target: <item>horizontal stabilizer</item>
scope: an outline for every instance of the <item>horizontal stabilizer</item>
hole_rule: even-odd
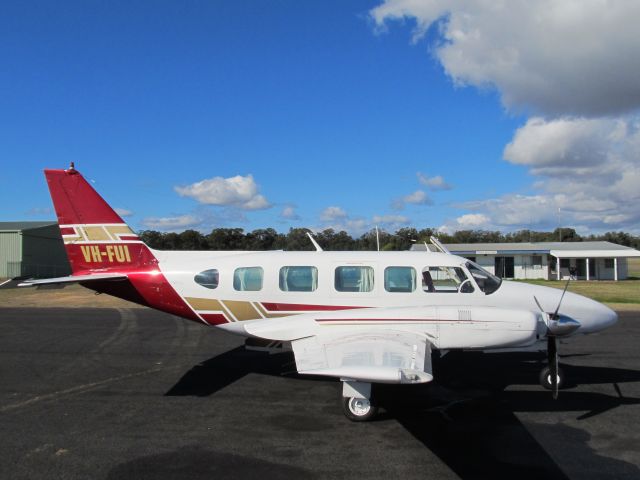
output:
[[[117,281],[120,280],[125,280],[128,278],[126,274],[116,273],[105,273],[101,274],[78,275],[43,279],[32,279],[26,280],[17,285],[20,287],[46,285],[59,284],[68,284],[72,283],[111,280]]]

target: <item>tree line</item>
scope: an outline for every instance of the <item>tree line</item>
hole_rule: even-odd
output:
[[[302,228],[291,228],[288,233],[279,233],[274,228],[260,229],[246,232],[241,228],[215,228],[207,235],[195,230],[186,230],[180,233],[167,233],[149,230],[139,232],[140,238],[152,248],[162,250],[281,250],[292,251],[315,250],[307,235],[308,229]],[[430,236],[436,236],[443,243],[463,243],[542,242],[557,241],[570,242],[593,241],[605,241],[640,249],[640,237],[623,232],[609,232],[599,235],[580,236],[573,228],[558,228],[551,232],[541,232],[529,230],[522,230],[504,234],[498,231],[472,230],[461,230],[449,235],[430,228],[418,230],[414,228],[402,228],[393,233],[379,230],[380,250],[391,251],[407,250],[415,243],[429,242]],[[338,251],[355,250],[377,250],[377,240],[376,229],[371,230],[356,238],[344,231],[326,230],[314,233],[314,237],[324,250]]]

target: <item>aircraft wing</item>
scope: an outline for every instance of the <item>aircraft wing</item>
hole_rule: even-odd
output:
[[[264,339],[290,342],[294,353],[298,372],[306,374],[334,376],[346,380],[387,383],[421,383],[433,380],[430,358],[431,349],[485,349],[529,346],[536,342],[540,315],[525,309],[457,305],[431,306],[366,308],[296,315],[287,317],[250,321],[234,324],[232,328],[238,333]]]
[[[41,279],[38,280],[34,279],[28,279],[18,284],[18,287],[58,284],[65,284],[83,282],[88,282],[100,280],[125,280],[128,278],[126,274],[114,273],[101,273],[103,274],[76,275],[61,277]]]

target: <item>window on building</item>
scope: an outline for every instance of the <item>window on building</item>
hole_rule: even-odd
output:
[[[200,272],[194,276],[194,281],[200,285],[206,288],[213,289],[217,288],[219,281],[219,273],[217,269],[211,269]]]
[[[542,267],[542,256],[538,255],[535,255],[531,256],[531,264],[534,269],[541,269]]]
[[[280,290],[285,291],[310,292],[315,291],[318,285],[318,269],[313,266],[285,266],[280,269],[279,276],[279,284]]]
[[[372,267],[364,266],[342,266],[335,269],[335,289],[340,292],[369,292],[373,290],[374,284],[374,271]]]
[[[243,267],[235,270],[234,273],[233,285],[235,290],[240,291],[258,291],[262,289],[263,279],[263,267]]]
[[[425,292],[436,293],[453,293],[457,292],[466,293],[470,293],[474,291],[474,287],[462,268],[456,267],[425,267],[422,272],[422,287]]]
[[[386,291],[391,292],[413,292],[416,287],[416,270],[412,267],[395,266],[391,267],[387,267],[384,272],[384,286]]]
[[[604,267],[608,269],[613,269],[614,267],[614,259],[612,258],[605,258],[604,261]]]

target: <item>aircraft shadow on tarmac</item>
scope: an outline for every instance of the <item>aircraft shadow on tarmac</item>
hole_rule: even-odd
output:
[[[425,385],[407,386],[375,385],[374,395],[383,412],[377,421],[396,420],[462,478],[515,477],[519,479],[567,479],[557,464],[516,416],[516,412],[584,412],[576,419],[584,420],[623,405],[640,404],[640,399],[624,397],[618,384],[640,381],[640,372],[617,368],[563,365],[568,382],[557,401],[537,383],[543,355],[534,353],[516,353],[488,354],[468,352],[453,352],[434,362],[434,371],[437,381]],[[209,396],[251,373],[279,376],[293,376],[309,381],[319,380],[295,374],[295,364],[291,353],[268,355],[239,347],[194,366],[167,392],[168,396]],[[590,434],[583,430],[553,422],[536,426],[539,430],[553,429],[552,436],[560,435],[571,447],[571,456],[579,455],[599,470],[618,478],[633,478],[640,472],[635,465],[598,455],[589,446]],[[613,395],[571,390],[582,384],[613,384],[615,391]],[[509,390],[509,385],[537,385],[541,390]]]

